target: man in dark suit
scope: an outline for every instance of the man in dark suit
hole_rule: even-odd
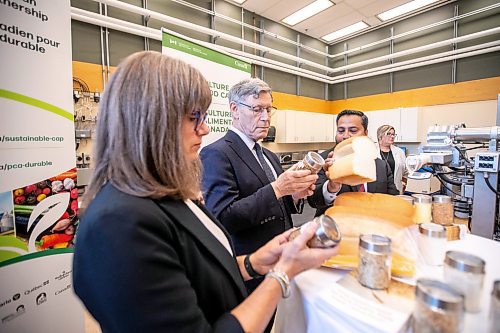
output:
[[[313,195],[308,198],[308,203],[314,208],[316,208],[316,216],[323,214],[327,208],[331,207],[336,196],[344,192],[356,192],[361,191],[373,193],[382,193],[395,195],[399,193],[394,183],[393,174],[387,162],[378,158],[375,160],[376,166],[376,181],[363,184],[356,186],[351,186],[329,180],[325,171],[323,170],[319,172],[315,190]],[[337,130],[335,139],[337,144],[342,141],[354,136],[368,135],[368,118],[363,112],[354,110],[344,110],[338,114],[336,121],[337,125]],[[334,147],[320,154],[326,161],[324,170],[333,162],[332,158]]]
[[[276,110],[272,105],[272,92],[270,87],[260,79],[245,79],[233,86],[228,93],[233,123],[226,135],[217,141],[203,148],[200,154],[203,165],[202,188],[206,206],[225,227],[230,234],[234,244],[236,255],[244,254],[253,252],[275,236],[292,227],[291,214],[301,212],[304,197],[312,194],[317,176],[307,171],[300,171],[293,167],[283,173],[277,156],[267,149],[260,146],[257,142],[267,136],[271,117]],[[258,278],[247,282],[249,293],[263,280]]]

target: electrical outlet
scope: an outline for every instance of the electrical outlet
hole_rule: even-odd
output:
[[[91,130],[75,130],[75,137],[78,138],[90,138],[91,136]]]

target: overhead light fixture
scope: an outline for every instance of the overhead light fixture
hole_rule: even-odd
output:
[[[239,4],[243,4],[246,0],[231,0],[234,2]]]
[[[365,21],[361,21],[356,23],[326,35],[321,37],[324,41],[330,42],[341,37],[349,35],[353,33],[361,30],[369,26],[369,25],[364,22]]]
[[[424,7],[431,3],[438,1],[436,0],[414,0],[412,1],[394,8],[379,14],[377,16],[380,20],[385,21],[389,20],[396,17],[407,13],[415,10],[419,8]]]
[[[327,0],[317,0],[306,6],[292,14],[282,20],[282,22],[291,26],[295,25],[312,16],[334,5],[331,1]]]

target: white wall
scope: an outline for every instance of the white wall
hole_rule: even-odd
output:
[[[418,136],[422,144],[426,144],[426,135],[429,127],[435,125],[453,125],[463,123],[468,127],[483,127],[496,126],[497,100],[484,101],[452,104],[420,107],[419,124]],[[415,153],[419,144],[400,144],[407,147],[410,153]]]

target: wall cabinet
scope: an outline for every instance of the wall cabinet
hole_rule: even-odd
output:
[[[276,128],[276,137],[275,141],[278,143],[301,143],[324,142],[334,142],[335,126],[335,115],[289,110],[279,110],[275,116],[276,121],[272,123]]]
[[[394,127],[397,134],[396,142],[403,142],[408,143],[415,142],[419,142],[418,136],[419,114],[419,107],[413,107],[411,108],[402,108],[372,111],[366,112],[369,120],[368,129],[368,135],[374,142],[378,142],[377,135],[377,129],[383,125],[391,125]]]
[[[390,125],[394,127],[399,139],[400,129],[400,114],[399,109],[391,109],[389,110],[381,110],[365,112],[368,118],[368,135],[374,142],[378,142],[377,134],[377,130],[380,126],[385,125]]]
[[[419,107],[413,107],[411,108],[400,108],[400,116],[401,122],[400,129],[398,133],[398,142],[420,142],[418,137],[419,129]]]
[[[273,118],[273,125],[276,126],[276,143],[302,143],[325,142],[334,142],[336,129],[336,115],[290,110],[279,110]],[[374,142],[378,142],[377,135],[377,129],[382,125],[393,125],[398,136],[395,141],[407,143],[419,142],[418,136],[419,116],[419,107],[413,107],[411,108],[402,108],[383,110],[370,111],[366,112],[369,120],[368,129],[368,135]]]

